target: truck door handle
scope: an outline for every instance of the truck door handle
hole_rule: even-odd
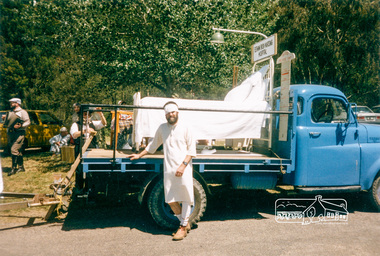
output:
[[[319,132],[311,132],[309,133],[310,137],[318,137],[322,134]]]

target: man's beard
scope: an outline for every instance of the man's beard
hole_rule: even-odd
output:
[[[14,106],[9,107],[12,109],[10,110],[13,110],[17,107],[13,105]]]
[[[178,119],[178,116],[174,117],[172,116],[168,118],[167,119],[168,123],[172,125],[176,123],[177,123]]]

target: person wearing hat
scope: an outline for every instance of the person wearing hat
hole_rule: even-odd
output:
[[[49,140],[49,142],[51,145],[50,152],[54,153],[53,154],[53,156],[55,155],[59,155],[61,150],[60,150],[62,146],[68,145],[68,143],[70,140],[70,136],[66,127],[62,127],[60,130],[60,134],[58,134],[53,137]]]
[[[168,101],[164,106],[165,115],[167,122],[160,125],[156,132],[155,137],[141,153],[137,154],[132,154],[128,156],[132,161],[138,159],[149,153],[153,154],[162,143],[164,151],[164,188],[165,202],[168,203],[175,215],[180,221],[180,226],[176,233],[173,234],[173,241],[182,240],[190,230],[190,226],[189,219],[191,211],[191,207],[194,203],[193,179],[192,158],[196,156],[196,144],[187,125],[183,122],[179,122],[179,113],[177,104],[172,101]]]
[[[23,152],[25,141],[25,135],[27,127],[30,125],[30,121],[28,113],[23,109],[21,107],[21,99],[17,98],[12,98],[10,101],[9,99],[11,111],[7,113],[3,126],[7,128],[8,142],[8,146],[10,147],[12,159],[12,170],[8,174],[8,176],[21,172],[25,171],[23,163]]]

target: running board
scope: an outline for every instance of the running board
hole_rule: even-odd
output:
[[[357,192],[361,191],[361,186],[337,186],[335,187],[297,187],[296,190],[301,193],[328,193],[347,192]]]

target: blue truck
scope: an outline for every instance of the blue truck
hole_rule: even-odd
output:
[[[266,128],[263,128],[263,138],[253,139],[249,151],[218,149],[212,154],[199,154],[193,159],[195,204],[190,218],[192,223],[199,221],[206,209],[211,191],[209,187],[215,184],[229,186],[235,189],[247,189],[256,190],[274,189],[280,185],[289,185],[294,187],[294,191],[318,194],[322,192],[352,192],[365,191],[376,210],[380,210],[380,125],[358,123],[354,114],[355,104],[350,104],[344,94],[336,88],[319,85],[291,85],[289,92],[289,112],[279,112],[280,88],[273,90],[273,110],[269,112],[271,117]],[[152,217],[157,224],[165,228],[177,228],[178,221],[164,201],[163,188],[163,152],[158,152],[133,161],[126,157],[131,150],[90,149],[82,155],[81,163],[85,180],[85,189],[89,196],[100,198],[123,193],[138,193],[139,202],[147,206]],[[286,140],[279,139],[281,115],[288,115]]]

